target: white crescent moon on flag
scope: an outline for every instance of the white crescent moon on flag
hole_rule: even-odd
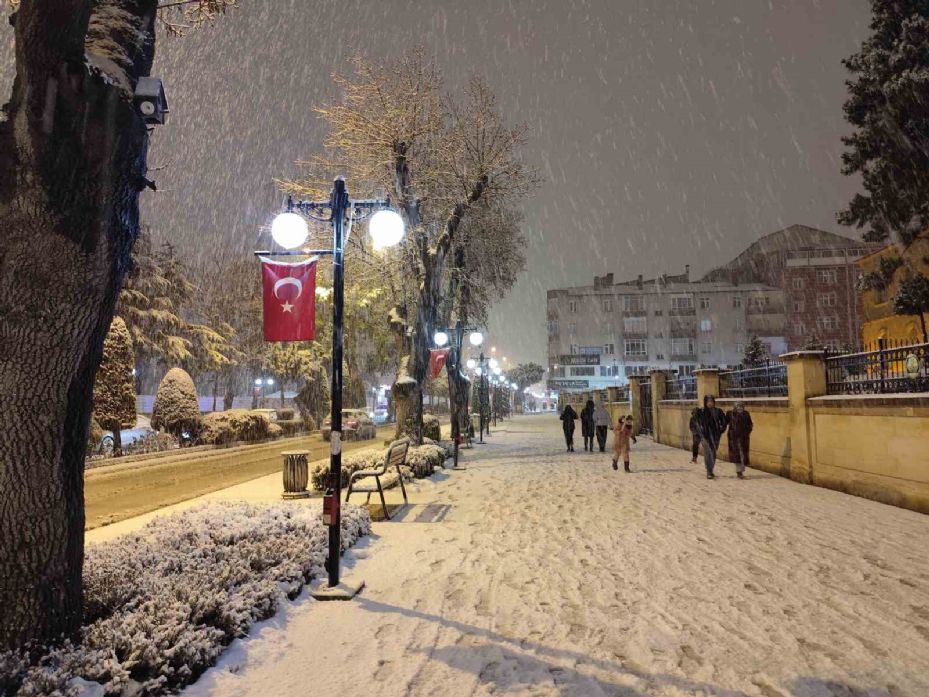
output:
[[[292,277],[285,277],[276,281],[273,287],[273,292],[276,298],[279,298],[278,291],[281,287],[288,285],[294,285],[297,289],[297,294],[295,300],[300,297],[303,287],[302,281],[300,279]]]

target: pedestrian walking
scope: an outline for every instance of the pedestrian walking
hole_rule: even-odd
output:
[[[726,413],[729,423],[728,434],[729,458],[736,463],[738,479],[744,479],[744,471],[746,466],[750,466],[749,458],[750,436],[753,428],[753,424],[750,413],[745,409],[743,402],[736,402],[734,409]]]
[[[592,399],[588,399],[580,415],[582,435],[584,442],[584,450],[592,452],[593,448],[595,427],[594,424],[594,403]]]
[[[697,423],[700,437],[704,451],[704,461],[708,480],[715,479],[714,470],[716,458],[722,435],[728,426],[728,420],[725,414],[715,406],[715,398],[711,395],[705,395],[703,401],[704,407],[698,410]]]
[[[698,422],[698,415],[700,411],[700,407],[695,407],[691,413],[689,427],[692,437],[692,457],[690,462],[694,465],[697,461],[697,457],[699,453],[700,437]]]
[[[575,427],[575,421],[578,417],[577,413],[570,404],[567,404],[560,415],[562,422],[565,439],[568,452],[574,452],[573,442],[573,438]]]
[[[637,442],[633,432],[633,420],[631,414],[619,419],[614,429],[613,454],[612,465],[614,470],[618,470],[618,460],[622,458],[625,472],[631,472],[630,465],[630,442],[635,443]]]
[[[611,419],[609,414],[602,400],[598,402],[594,414],[594,421],[596,437],[600,453],[605,452],[607,437]]]

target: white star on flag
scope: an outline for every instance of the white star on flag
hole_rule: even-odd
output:
[[[289,313],[292,311],[293,305],[291,304],[287,301],[285,301],[285,303],[281,305],[283,312],[285,312]]]

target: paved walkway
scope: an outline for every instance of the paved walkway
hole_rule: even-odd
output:
[[[929,696],[929,517],[752,471],[745,482],[736,480],[730,464],[720,462],[718,479],[710,483],[685,454],[642,439],[633,449],[633,474],[613,472],[606,455],[562,452],[558,423],[553,416],[529,416],[506,422],[486,444],[466,453],[467,471],[446,473],[415,485],[414,504],[397,522],[376,523],[374,539],[348,554],[349,574],[367,580],[366,591],[351,603],[319,603],[303,598],[232,648],[187,694],[194,695],[500,695],[910,695]]]

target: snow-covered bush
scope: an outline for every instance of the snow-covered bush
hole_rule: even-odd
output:
[[[197,433],[201,417],[194,384],[189,374],[180,368],[172,368],[166,374],[159,385],[156,393],[151,422],[153,428],[166,431],[178,437],[182,432]]]
[[[32,695],[69,694],[69,685],[82,679],[102,684],[106,695],[158,695],[170,693],[192,682],[211,665],[232,639],[245,635],[253,622],[272,616],[283,598],[295,598],[309,579],[323,572],[322,565],[327,553],[327,530],[316,507],[287,504],[257,506],[244,503],[217,502],[153,521],[140,531],[110,542],[88,547],[84,568],[85,623],[75,643],[32,654],[0,653],[0,694]],[[342,508],[342,543],[345,550],[371,530],[367,508],[347,505]]]
[[[285,436],[291,436],[304,431],[304,423],[302,419],[278,419],[274,424],[282,429],[282,434]]]
[[[295,418],[295,410],[291,408],[280,408],[276,410],[276,412],[278,421],[286,421],[291,420]]]
[[[201,443],[218,445],[234,442],[253,442],[273,437],[270,420],[262,413],[250,411],[245,409],[234,409],[225,411],[208,413],[202,417],[200,439]]]
[[[96,375],[93,390],[93,416],[102,428],[110,430],[114,436],[114,454],[119,454],[122,449],[120,438],[120,429],[134,427],[136,420],[136,393],[133,375],[135,359],[131,336],[123,319],[117,316],[113,318],[104,342],[102,359]]]
[[[342,488],[347,488],[351,476],[354,472],[365,469],[370,469],[380,466],[383,462],[387,451],[362,451],[345,456],[342,460]],[[313,488],[319,491],[324,491],[328,482],[329,462],[318,464],[310,473],[311,480]]]
[[[406,464],[410,467],[413,473],[416,478],[422,478],[427,477],[434,473],[435,468],[443,465],[448,456],[447,451],[444,447],[433,443],[424,443],[423,445],[410,448],[407,454]]]
[[[437,441],[441,439],[441,430],[439,418],[437,416],[430,414],[423,414],[423,437],[433,441]]]

